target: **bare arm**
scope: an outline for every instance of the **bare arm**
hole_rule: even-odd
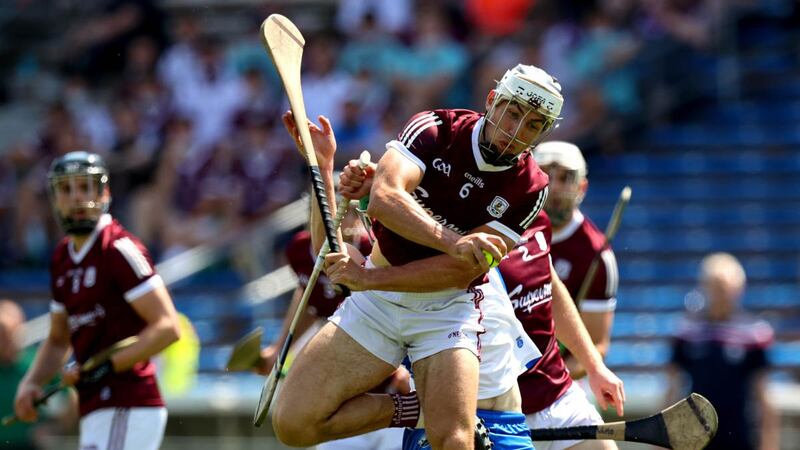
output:
[[[120,351],[112,356],[111,361],[116,372],[122,372],[130,369],[137,363],[147,359],[158,353],[172,343],[179,339],[180,331],[176,312],[166,287],[160,286],[132,301],[131,305],[135,312],[145,321],[146,325],[138,335],[139,340],[131,346]]]
[[[601,408],[607,409],[608,405],[613,405],[620,416],[624,415],[624,409],[625,395],[622,381],[608,369],[602,361],[602,357],[593,344],[586,328],[582,322],[574,303],[568,291],[557,275],[551,264],[551,271],[553,298],[553,316],[555,324],[556,337],[568,347],[586,370],[591,388]]]
[[[778,450],[780,447],[780,416],[777,410],[771,403],[767,394],[767,384],[766,373],[762,371],[762,373],[758,374],[754,382],[754,387],[756,399],[759,404],[761,413],[760,426],[760,435],[759,450]]]
[[[379,161],[371,190],[368,214],[396,233],[413,242],[432,248],[470,263],[480,265],[487,271],[488,267],[480,250],[485,249],[498,260],[504,256],[507,250],[503,243],[495,240],[477,240],[474,235],[462,236],[437,222],[416,202],[412,194],[420,183],[424,175],[423,170],[396,150],[389,149]]]
[[[31,366],[21,381],[17,389],[14,405],[15,414],[20,420],[28,422],[34,421],[39,417],[33,405],[34,400],[42,396],[42,387],[50,381],[60,370],[71,352],[69,329],[66,312],[52,312],[51,317],[51,325],[49,335],[41,345]]]
[[[330,209],[331,217],[335,217],[337,209],[333,175],[333,161],[337,146],[334,133],[329,120],[323,116],[318,116],[322,128],[311,122],[308,122],[309,131],[328,203]],[[312,197],[311,204],[311,211],[309,223],[314,253],[318,253],[324,244],[326,237],[325,227],[318,201]],[[287,111],[282,117],[283,123],[289,134],[293,137],[296,146],[301,155],[306,158],[305,152],[291,111]],[[341,232],[336,229],[337,239],[341,246],[343,242]]]
[[[584,324],[595,347],[603,359],[607,353],[610,346],[610,336],[614,315],[614,311],[593,312],[582,311],[580,314],[581,319]],[[570,354],[565,360],[571,376],[574,379],[579,379],[586,375],[586,372],[582,365]]]
[[[326,259],[328,277],[334,282],[346,285],[353,290],[376,290],[406,292],[430,292],[454,288],[463,289],[469,286],[474,279],[487,272],[484,267],[472,264],[445,254],[410,262],[403,265],[372,268],[364,268],[340,254],[331,254]],[[485,233],[493,236],[511,249],[513,242],[508,238],[499,234],[494,230],[485,225],[475,229],[472,233]]]
[[[70,336],[66,312],[59,312],[57,313],[51,313],[51,324],[50,331],[47,338],[42,344],[36,354],[34,361],[23,379],[22,383],[28,382],[40,386],[47,384],[52,378],[58,374],[65,363],[71,352]]]

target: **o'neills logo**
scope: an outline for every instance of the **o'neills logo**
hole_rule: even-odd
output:
[[[538,305],[546,302],[552,300],[552,287],[551,283],[545,283],[544,285],[531,291],[528,291],[525,295],[519,296],[523,289],[523,285],[519,285],[509,293],[512,305],[516,309],[523,310],[527,313],[531,313],[532,309]]]
[[[484,188],[484,182],[481,178],[465,172],[464,175],[466,179],[473,183],[478,187],[480,188]]]
[[[93,310],[80,314],[70,315],[68,319],[70,330],[72,332],[83,326],[94,325],[97,319],[105,317],[105,310],[101,305],[97,304]]]

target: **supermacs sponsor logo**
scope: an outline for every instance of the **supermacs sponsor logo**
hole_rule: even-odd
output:
[[[531,291],[528,291],[525,295],[520,295],[523,290],[523,285],[519,285],[508,293],[511,300],[512,305],[516,311],[516,309],[522,310],[529,314],[533,308],[552,299],[552,287],[551,283],[545,283],[544,285]]]
[[[429,194],[426,189],[422,188],[421,186],[417,186],[415,190],[411,194],[417,203],[423,208],[425,212],[431,216],[431,218],[445,227],[450,229],[459,234],[464,235],[466,232],[453,224],[448,222],[446,218],[438,214],[434,214],[433,210],[425,205],[424,199],[429,197]]]
[[[71,332],[75,332],[79,328],[83,326],[93,326],[98,319],[104,318],[106,314],[104,309],[101,305],[97,304],[94,309],[84,313],[72,315],[69,316],[68,321],[69,327]]]

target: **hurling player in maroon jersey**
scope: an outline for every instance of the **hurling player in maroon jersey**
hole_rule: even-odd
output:
[[[552,223],[552,247],[551,252],[554,268],[574,300],[580,290],[593,259],[598,255],[599,261],[598,268],[586,294],[586,298],[578,299],[581,317],[592,339],[601,355],[605,356],[610,345],[610,337],[616,303],[616,295],[618,283],[618,270],[615,256],[611,247],[606,245],[604,233],[587,217],[579,209],[588,187],[586,162],[579,148],[571,143],[559,141],[548,141],[540,144],[533,150],[534,157],[541,168],[548,173],[550,190],[545,209]],[[565,361],[573,379],[578,379],[585,375],[585,369],[570,355],[566,355]]]
[[[257,372],[267,376],[272,369],[288,334],[288,329],[313,269],[317,253],[312,245],[311,233],[307,230],[302,230],[294,235],[287,246],[286,253],[289,264],[297,276],[299,285],[294,292],[291,303],[286,312],[280,336],[276,341],[262,350]],[[294,334],[299,337],[293,344],[292,348],[302,348],[306,341],[304,335],[311,328],[329,317],[344,298],[324,274],[320,274],[309,298],[306,310],[297,323]],[[398,429],[382,429],[361,435],[325,442],[315,446],[319,450],[370,450],[374,449],[397,450],[401,448],[403,431]],[[344,241],[364,253],[369,253],[371,246],[369,239],[354,210],[350,210],[343,218],[341,228]],[[392,375],[372,392],[399,392],[405,394],[409,391],[409,372],[401,365]]]
[[[599,403],[605,409],[611,402],[602,395],[603,389],[597,389],[597,375],[607,371],[599,353],[592,344],[572,299],[563,283],[558,278],[550,261],[551,253],[551,222],[546,214],[540,214],[525,232],[521,241],[500,264],[498,272],[490,272],[490,281],[494,283],[496,276],[505,287],[517,317],[543,354],[538,364],[519,377],[518,381],[522,396],[522,409],[530,428],[555,428],[602,423],[602,419],[594,406],[590,403],[581,387],[573,382],[558,348],[557,337],[573,349],[577,359],[588,369],[588,381]],[[534,442],[536,449],[557,450],[569,448],[610,449],[616,448],[613,441],[554,441],[550,442]],[[620,416],[624,411],[621,403],[615,405]]]
[[[329,278],[354,290],[329,321],[296,358],[276,407],[272,422],[280,439],[293,445],[308,445],[343,434],[352,434],[387,426],[414,426],[416,418],[402,398],[393,397],[387,410],[385,398],[364,393],[392,372],[406,354],[412,362],[429,444],[435,449],[472,449],[473,445],[478,379],[482,311],[479,304],[484,294],[483,275],[489,267],[482,250],[498,260],[517,241],[545,203],[547,181],[529,154],[529,149],[554,126],[563,102],[557,82],[538,67],[520,65],[508,71],[487,97],[487,116],[469,110],[435,110],[414,115],[380,160],[370,194],[369,214],[373,217],[377,242],[363,268],[359,254],[330,254],[326,260]],[[528,430],[521,416],[521,435]]]
[[[287,246],[285,252],[290,266],[297,276],[299,285],[295,290],[284,320],[281,333],[276,341],[262,350],[258,370],[259,374],[268,375],[274,365],[285,339],[296,308],[311,275],[317,254],[314,250],[310,231],[302,230],[293,235]],[[319,320],[324,320],[331,316],[337,307],[344,299],[324,273],[321,273],[308,300],[306,310],[297,324],[294,332],[294,336],[302,336]],[[369,239],[355,212],[351,210],[343,218],[341,226],[343,239],[364,253],[369,253],[371,246]]]
[[[606,372],[600,355],[596,350],[580,319],[572,298],[553,271],[550,261],[551,226],[547,214],[541,213],[524,233],[520,242],[504,259],[498,270],[489,271],[489,281],[507,292],[512,306],[527,333],[544,353],[538,363],[517,379],[521,393],[521,402],[517,405],[504,396],[493,399],[498,405],[487,406],[479,400],[479,408],[498,410],[513,411],[517,410],[526,412],[528,425],[532,428],[542,428],[601,423],[601,418],[580,387],[573,383],[558,348],[555,332],[574,349],[578,358],[585,366],[594,368],[590,373],[590,386],[597,387],[595,372]],[[354,164],[345,169],[343,185],[348,186],[351,179],[355,185],[370,181],[366,176],[359,178]],[[557,441],[553,442],[535,442],[536,448],[561,449],[577,445],[578,441]],[[583,448],[615,448],[612,441],[586,441],[579,444]],[[483,386],[486,362],[482,361],[480,375]],[[602,395],[601,405],[605,408],[608,403]]]
[[[151,257],[141,242],[108,214],[111,195],[108,185],[108,171],[99,155],[80,151],[67,153],[53,162],[48,173],[49,190],[55,215],[67,235],[55,249],[50,266],[52,295],[50,333],[38,350],[35,361],[18,387],[14,413],[23,421],[34,421],[38,416],[32,402],[42,394],[42,387],[55,376],[70,353],[74,353],[76,364],[63,373],[63,381],[78,389],[80,417],[80,448],[95,449],[155,450],[159,448],[166,423],[167,413],[156,382],[156,368],[148,359],[179,338],[178,320],[171,298],[160,276],[155,272]],[[87,373],[79,373],[80,365],[93,355],[119,341],[130,336],[138,336],[138,342],[114,354],[109,360]]]

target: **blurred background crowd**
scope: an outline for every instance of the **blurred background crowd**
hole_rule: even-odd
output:
[[[302,223],[277,226],[279,213],[305,195],[308,183],[305,166],[279,121],[287,107],[276,72],[262,47],[257,27],[268,14],[278,12],[292,18],[306,37],[302,83],[309,117],[329,116],[339,143],[339,166],[368,148],[375,161],[412,113],[431,108],[467,108],[482,111],[488,91],[507,68],[521,62],[542,67],[559,78],[566,100],[563,120],[551,138],[576,142],[587,156],[591,183],[584,210],[603,228],[621,186],[631,184],[635,196],[615,245],[620,268],[620,298],[609,365],[657,390],[669,356],[668,337],[684,308],[702,308],[694,287],[700,258],[711,251],[729,251],[738,255],[749,277],[745,303],[773,325],[779,346],[771,355],[777,381],[795,382],[800,364],[800,255],[800,35],[800,2],[792,0],[135,0],[11,0],[0,3],[0,293],[19,300],[30,318],[46,311],[46,269],[50,252],[60,236],[47,200],[45,173],[53,157],[82,148],[104,155],[111,168],[112,213],[145,242],[159,263],[182,257],[182,268],[199,258],[197,249],[225,247],[225,251],[192,269],[172,286],[178,308],[194,323],[202,348],[199,358],[199,372],[218,376],[231,343],[255,325],[267,325],[267,337],[275,335],[287,299],[269,285],[242,291],[238,288],[283,265],[284,242]],[[639,410],[656,411],[663,392],[645,392]],[[226,410],[234,407],[206,393],[193,399]],[[217,421],[218,433],[239,432],[237,424]],[[299,221],[306,213],[305,206],[295,211]],[[243,448],[229,443],[208,448]],[[798,439],[783,448],[799,448]]]
[[[43,264],[57,235],[46,201],[43,174],[50,160],[67,151],[81,147],[104,155],[112,168],[113,211],[162,258],[246,226],[298,197],[304,188],[302,165],[276,119],[286,108],[278,78],[258,39],[258,25],[269,12],[289,11],[307,35],[303,81],[309,116],[327,115],[336,129],[342,163],[367,148],[378,158],[385,144],[414,112],[430,108],[457,107],[482,110],[487,92],[505,69],[521,61],[541,66],[558,77],[567,99],[563,122],[552,137],[577,142],[587,151],[621,152],[634,131],[664,120],[701,96],[710,71],[737,50],[730,24],[762,13],[761,2],[750,0],[447,1],[426,2],[361,0],[285,2],[253,2],[119,0],[90,2],[18,0],[1,7],[4,37],[1,100],[19,108],[7,108],[8,115],[19,115],[7,123],[2,136],[5,157],[0,161],[2,265]]]

